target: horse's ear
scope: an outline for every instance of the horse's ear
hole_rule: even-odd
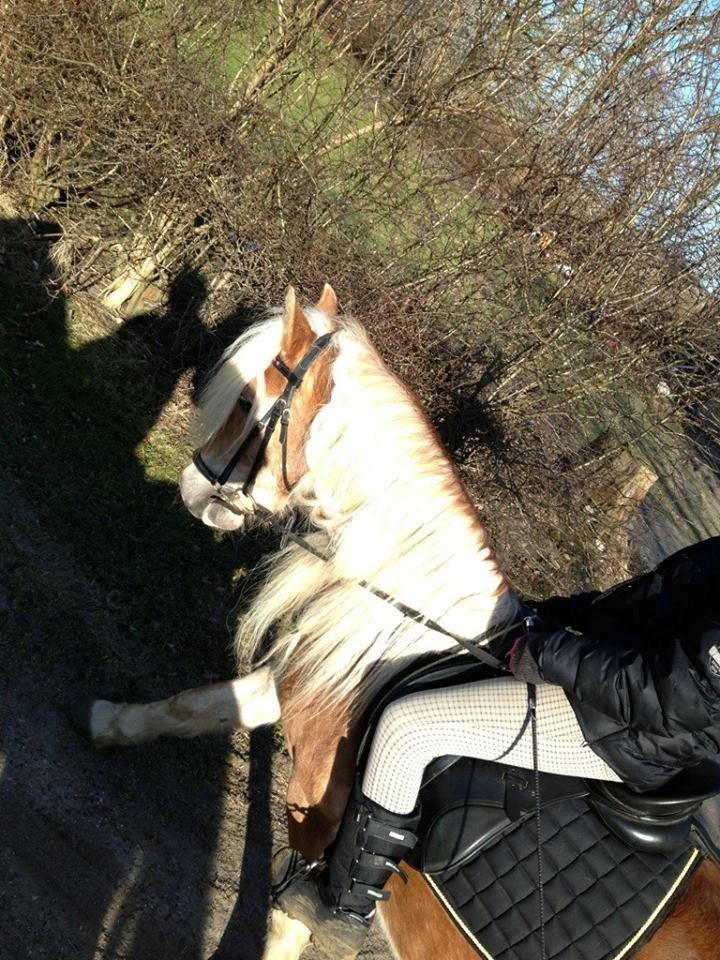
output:
[[[286,295],[284,309],[281,355],[290,366],[304,354],[314,340],[315,336],[305,313],[297,302],[294,288],[289,286]]]
[[[325,283],[321,296],[317,304],[317,308],[325,313],[332,318],[336,318],[338,304],[337,297],[334,290],[330,284]]]

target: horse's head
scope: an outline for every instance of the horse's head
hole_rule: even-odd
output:
[[[335,292],[327,284],[316,307],[305,312],[297,303],[293,287],[288,290],[283,313],[249,332],[230,347],[201,397],[199,415],[202,443],[180,478],[181,499],[192,514],[211,527],[224,530],[239,530],[256,514],[281,513],[288,505],[290,493],[307,471],[304,452],[308,431],[318,409],[329,399],[331,387],[332,336],[337,307]]]

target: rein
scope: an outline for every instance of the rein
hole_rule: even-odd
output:
[[[287,469],[287,443],[292,401],[297,390],[312,365],[330,345],[334,334],[328,333],[318,337],[294,369],[290,369],[278,356],[271,363],[287,379],[287,386],[260,420],[255,423],[222,470],[218,474],[206,463],[199,448],[193,455],[193,462],[198,470],[220,493],[251,442],[262,434],[262,439],[256,452],[249,472],[241,488],[244,496],[250,496],[269,443],[279,422],[283,481],[289,492],[292,488]],[[484,633],[472,638],[463,637],[448,630],[436,621],[365,580],[357,582],[363,588],[399,611],[404,617],[452,640],[477,659],[493,668],[507,672],[505,665],[481,644],[505,637],[513,630],[523,626],[528,627],[528,616],[491,635]],[[281,546],[290,540],[317,558],[329,563],[329,558],[292,531],[292,520],[283,534]]]
[[[260,442],[241,488],[243,495],[249,498],[273,434],[279,423],[283,483],[288,491],[292,489],[287,466],[289,428],[292,401],[298,388],[312,365],[330,345],[333,335],[329,333],[318,337],[294,369],[290,369],[278,356],[271,362],[287,381],[286,387],[264,415],[254,423],[222,470],[218,474],[205,462],[200,448],[193,453],[193,462],[200,473],[209,481],[232,509],[232,503],[227,501],[222,489],[228,482],[236,466],[251,443],[260,437]],[[493,669],[508,672],[507,666],[483,646],[496,639],[505,638],[517,628],[532,629],[536,617],[526,616],[493,634],[485,632],[470,638],[456,634],[429,617],[366,580],[357,581],[360,587],[400,612],[403,617],[450,639],[476,659]],[[537,729],[535,687],[528,683],[528,706],[525,718],[513,742],[495,761],[501,760],[524,735],[529,724],[532,734],[537,842],[537,869],[541,934],[541,960],[546,960],[545,927],[540,822],[539,770],[537,751]],[[326,563],[331,559],[292,530],[292,517],[282,536],[281,548],[289,541]],[[300,874],[308,875],[321,864],[317,861],[299,868],[292,862],[284,882],[273,890],[274,898]]]
[[[527,615],[521,620],[511,624],[494,634],[483,633],[473,638],[464,637],[446,629],[436,621],[393,597],[385,591],[365,580],[358,580],[359,586],[398,610],[406,618],[451,639],[479,661],[495,669],[510,672],[506,665],[482,646],[482,640],[486,643],[506,636],[520,626],[526,630],[537,629],[539,621],[535,615]],[[547,960],[546,928],[541,825],[540,775],[538,753],[536,688],[534,684],[527,683],[527,710],[519,730],[511,743],[493,762],[501,762],[504,758],[524,736],[529,725],[531,730],[534,785],[534,814],[536,838],[536,867],[541,946],[540,960]],[[273,900],[277,898],[283,890],[299,877],[311,874],[323,863],[323,859],[299,866],[294,863],[277,888],[273,888]],[[292,517],[282,535],[281,547],[290,541],[327,564],[331,559],[292,530]]]
[[[514,622],[493,634],[485,632],[471,638],[464,637],[448,630],[436,621],[392,596],[385,591],[365,580],[358,580],[358,585],[396,609],[406,618],[423,626],[452,640],[477,659],[492,668],[508,672],[508,669],[503,662],[484,648],[483,644],[505,637],[514,629],[522,627],[528,630],[536,618],[528,616],[519,621]],[[289,540],[325,563],[330,562],[330,558],[307,542],[305,538],[295,533],[289,524],[282,536],[282,546]]]

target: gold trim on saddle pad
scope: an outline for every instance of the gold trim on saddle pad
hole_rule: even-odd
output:
[[[627,956],[628,952],[644,933],[652,924],[659,914],[663,910],[684,880],[693,864],[700,855],[700,850],[694,847],[687,861],[676,880],[662,899],[656,908],[653,912],[635,934],[615,956],[612,960],[619,960]]]
[[[686,862],[674,882],[645,921],[635,933],[610,960],[622,960],[632,955],[629,953],[664,910],[684,881],[700,854],[699,848],[693,848]],[[497,960],[493,956],[468,927],[436,884],[431,876],[423,874],[425,879],[448,914],[485,960]]]
[[[453,920],[466,936],[475,946],[480,954],[487,960],[496,960],[479,941],[457,913],[430,876],[423,873],[424,878],[432,888],[435,894]]]

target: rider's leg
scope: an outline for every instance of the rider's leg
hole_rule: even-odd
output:
[[[382,888],[414,843],[419,817],[417,800],[424,769],[437,756],[458,755],[487,760],[501,759],[504,764],[533,768],[532,734],[529,723],[521,735],[528,705],[526,684],[509,677],[499,679],[412,694],[392,703],[383,713],[374,736],[362,785],[356,784],[336,839],[326,855],[327,869],[315,878],[291,884],[278,900],[284,912],[304,922],[320,945],[334,956],[350,956],[360,950],[377,902],[388,897]],[[619,780],[612,770],[587,746],[572,709],[562,689],[543,684],[537,688],[537,717],[538,763],[540,770],[590,778]]]
[[[498,759],[505,765],[533,768],[532,734],[529,724],[520,738],[515,742],[527,712],[527,685],[510,677],[485,681],[411,694],[392,703],[383,713],[374,736],[363,780],[363,793],[375,802],[397,813],[408,813],[415,808],[425,766],[439,756],[456,755],[491,761]],[[541,771],[588,778],[618,781],[618,776],[585,742],[574,713],[562,688],[543,683],[536,688],[538,766]]]

